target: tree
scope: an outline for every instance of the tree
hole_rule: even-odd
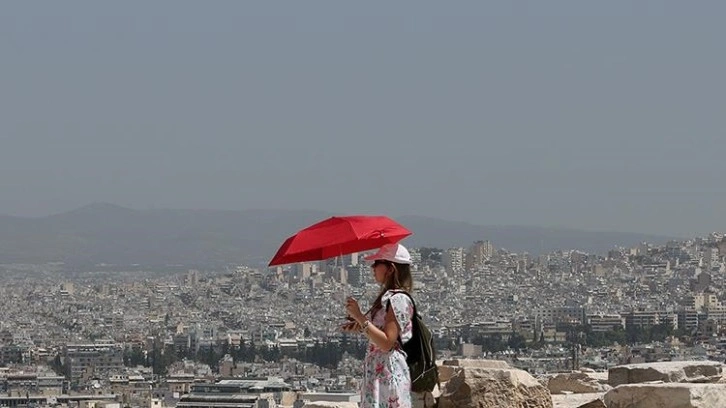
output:
[[[144,365],[146,362],[146,357],[143,351],[140,347],[132,347],[125,350],[123,358],[125,366],[130,367],[134,367],[140,365]]]
[[[202,362],[210,366],[214,372],[218,371],[219,362],[220,358],[221,358],[212,345],[211,344],[203,354]]]
[[[247,355],[246,346],[244,338],[240,337],[240,340],[238,346],[235,351],[236,359],[236,360],[241,361],[247,361]]]
[[[490,335],[486,336],[478,335],[472,339],[472,344],[482,345],[482,350],[492,352],[504,351],[507,347],[506,343],[502,340],[502,334],[497,333]]]
[[[276,344],[272,348],[263,345],[261,348],[260,353],[265,361],[271,362],[275,362],[279,361],[280,357],[280,352],[279,348]]]
[[[665,322],[660,324],[656,325],[651,328],[651,337],[650,341],[663,341],[669,336],[673,335],[674,331],[673,327],[669,322]]]
[[[256,357],[257,349],[254,341],[254,337],[250,339],[250,343],[246,354],[247,359],[244,361],[253,362],[254,362]]]
[[[54,372],[58,375],[65,376],[66,378],[70,378],[67,365],[63,364],[60,354],[56,354],[56,355],[50,365]]]
[[[159,375],[166,375],[166,368],[163,361],[161,349],[160,351],[159,347],[155,344],[150,354],[149,352],[148,362],[152,368],[152,373]]]
[[[508,347],[515,350],[522,349],[526,348],[526,340],[522,335],[518,333],[513,331],[510,335],[509,339],[507,343]]]

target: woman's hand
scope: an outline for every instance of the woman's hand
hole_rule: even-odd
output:
[[[360,325],[356,322],[354,321],[343,324],[340,329],[344,332],[349,333],[356,332],[360,332]]]
[[[346,303],[346,311],[350,317],[354,319],[357,324],[360,325],[366,320],[366,318],[361,311],[358,302],[352,297],[348,297]]]

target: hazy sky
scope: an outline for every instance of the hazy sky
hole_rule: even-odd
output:
[[[108,202],[140,209],[155,208],[247,209],[252,208],[318,209],[341,213],[417,214],[481,224],[517,224],[688,235],[726,229],[725,155],[726,146],[726,1],[583,2],[298,2],[197,1],[45,2],[15,1],[0,4],[0,215],[43,216],[96,202]]]

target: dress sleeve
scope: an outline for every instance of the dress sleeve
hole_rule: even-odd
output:
[[[386,310],[392,306],[394,315],[401,331],[400,335],[402,343],[405,343],[412,338],[412,319],[414,310],[412,301],[406,294],[389,291],[381,298]]]

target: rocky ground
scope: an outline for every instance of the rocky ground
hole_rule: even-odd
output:
[[[611,368],[607,373],[586,370],[548,375],[537,380],[525,371],[510,367],[506,362],[493,360],[447,360],[440,367],[441,387],[430,396],[415,399],[414,408],[432,408],[434,399],[438,397],[438,408],[709,408],[726,407],[726,380],[722,363],[709,361],[687,361],[624,365]],[[348,406],[332,404],[324,408],[348,408]],[[319,405],[305,405],[309,408],[323,408]]]

